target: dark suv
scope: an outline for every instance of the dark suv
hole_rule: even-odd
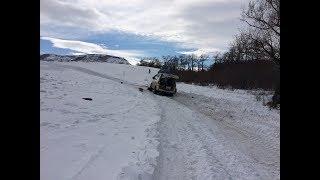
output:
[[[176,85],[176,80],[180,78],[179,77],[175,75],[164,73],[159,73],[153,77],[153,80],[150,85],[149,90],[151,90],[156,94],[160,93],[167,94],[172,96],[177,92]]]

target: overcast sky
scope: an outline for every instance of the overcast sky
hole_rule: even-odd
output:
[[[41,53],[71,54],[94,53],[99,53],[108,54],[125,57],[131,61],[136,61],[139,57],[150,56],[175,55],[193,53],[197,54],[206,53],[211,53],[225,50],[237,32],[241,24],[240,19],[241,8],[247,7],[248,0],[161,0],[157,1],[153,0],[40,0],[40,21],[41,29],[40,31]]]

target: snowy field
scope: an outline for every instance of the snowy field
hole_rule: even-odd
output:
[[[250,92],[242,90],[224,90],[213,87],[203,87],[181,83],[177,84],[178,94],[173,97],[168,97],[155,95],[148,91],[139,92],[138,88],[149,84],[153,75],[159,70],[152,67],[150,75],[147,67],[142,67],[107,63],[63,62],[41,62],[40,82],[41,116],[40,128],[41,146],[41,179],[46,180],[96,179],[242,179],[279,179],[280,169],[280,110],[270,110]],[[91,102],[81,98],[92,98]]]
[[[80,179],[115,179],[120,175],[123,170],[132,171],[143,174],[152,174],[156,156],[158,156],[156,149],[158,142],[155,138],[157,132],[155,129],[155,123],[159,121],[160,117],[156,104],[151,98],[145,98],[149,94],[144,94],[131,87],[126,86],[114,81],[57,66],[41,63],[41,87],[40,91],[41,105],[41,120],[40,124],[41,128],[41,145],[40,149],[41,155],[41,179],[47,180]],[[93,101],[87,101],[81,98],[91,97]]]

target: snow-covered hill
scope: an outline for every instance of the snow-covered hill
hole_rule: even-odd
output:
[[[95,54],[77,55],[65,55],[47,54],[40,54],[40,60],[43,61],[51,61],[68,62],[72,61],[79,62],[77,61],[84,62],[103,62],[121,64],[130,64],[126,59],[119,57],[107,55],[99,54]]]
[[[168,97],[156,95],[146,90],[141,92],[138,88],[147,86],[159,69],[121,64],[73,62],[53,62],[41,61],[40,84],[40,146],[41,167],[40,171],[41,179],[52,180],[84,180],[89,179],[146,180],[157,179],[161,180],[182,179],[280,179],[280,115],[278,110],[271,110],[256,99],[255,95],[248,91],[242,90],[225,90],[214,87],[210,88],[181,83],[177,84],[178,94],[173,97]],[[91,102],[82,98],[92,98]]]

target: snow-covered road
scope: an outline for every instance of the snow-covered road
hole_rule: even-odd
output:
[[[178,84],[178,92],[176,96],[172,97],[159,96],[147,91],[139,92],[136,88],[144,86],[150,82],[157,69],[153,69],[151,74],[147,74],[148,68],[124,65],[95,63],[50,63],[42,62],[41,67],[41,130],[41,179],[175,179],[279,179],[280,169],[280,154],[279,150],[280,126],[280,118],[278,110],[270,110],[255,99],[253,95],[244,91],[232,91],[182,84]],[[83,96],[95,97],[90,105],[82,100]]]
[[[195,94],[189,97],[180,94],[172,98],[157,97],[163,115],[159,124],[160,140],[159,153],[159,164],[155,175],[156,179],[275,179],[279,178],[279,154],[278,149],[262,139],[258,137],[258,132],[251,134],[244,129],[242,129],[221,119],[213,114],[208,114],[198,109],[190,102],[194,99],[199,99]]]

